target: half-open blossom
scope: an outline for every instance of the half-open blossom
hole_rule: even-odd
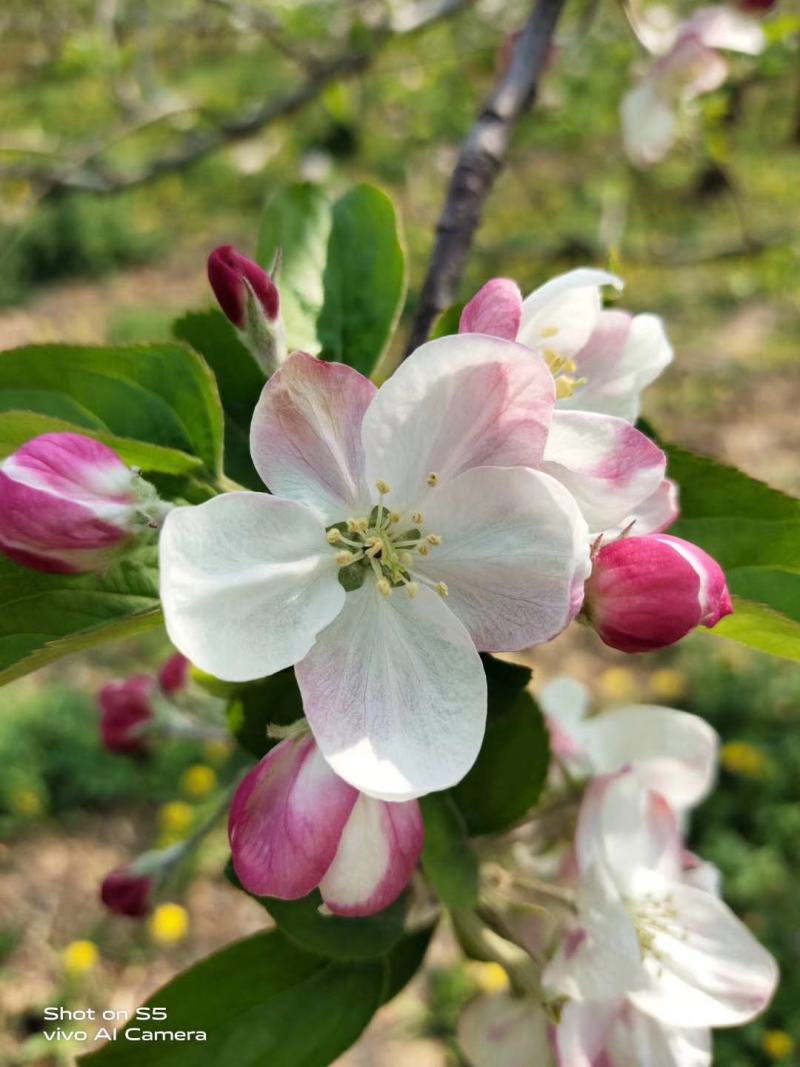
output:
[[[554,402],[553,378],[544,363],[519,345],[483,336],[465,335],[428,342],[414,353],[380,389],[353,369],[296,352],[269,381],[256,408],[250,433],[254,464],[274,495],[239,491],[171,512],[161,538],[161,590],[167,628],[173,643],[201,669],[230,682],[255,679],[294,664],[306,714],[324,756],[339,776],[369,795],[397,801],[448,787],[463,777],[477,755],[485,729],[486,680],[477,651],[516,650],[546,641],[562,630],[574,611],[574,590],[588,574],[587,528],[571,496],[558,481],[534,469],[541,464]]]
[[[126,867],[111,871],[103,880],[100,893],[101,899],[106,908],[115,913],[135,918],[143,917],[150,910],[152,893],[154,884],[151,876]]]
[[[154,680],[145,674],[107,683],[98,693],[98,702],[100,709],[100,731],[103,744],[110,752],[129,755],[144,751],[147,747],[147,729],[154,715],[150,699],[154,688]]]
[[[137,530],[157,526],[165,510],[151,485],[141,479],[138,472],[126,466],[113,450],[98,441],[72,432],[42,434],[23,445],[0,464],[0,550],[17,562],[34,569],[54,573],[77,573],[101,570],[130,543]]]
[[[405,888],[419,858],[423,841],[423,823],[418,801],[390,803],[365,796],[337,776],[322,757],[311,735],[283,739],[248,773],[237,790],[229,814],[229,833],[234,869],[244,888],[255,895],[291,899],[303,897],[318,887],[325,904],[335,914],[353,916],[371,915],[392,903]]]
[[[606,645],[630,653],[650,651],[670,646],[699,625],[712,628],[733,610],[724,573],[714,559],[701,549],[687,541],[665,534],[657,534],[644,537],[623,537],[600,548],[595,557],[592,575],[585,588],[584,613]]]
[[[538,695],[551,734],[553,751],[574,772],[593,776],[618,772],[628,766],[634,766],[642,783],[666,798],[675,811],[682,811],[697,804],[709,794],[716,774],[718,735],[704,719],[686,712],[654,705],[632,705],[613,708],[591,716],[588,689],[567,676],[549,682]]]
[[[728,64],[717,50],[727,50],[756,55],[765,48],[765,36],[758,22],[745,13],[723,5],[714,5],[697,9],[690,18],[676,27],[674,32],[659,40],[661,53],[642,80],[624,96],[621,106],[622,131],[626,152],[633,165],[644,167],[656,163],[665,156],[676,139],[681,111],[694,99],[721,86],[728,76]]]
[[[768,1004],[777,983],[776,962],[717,896],[687,883],[683,876],[683,852],[676,816],[664,798],[643,786],[634,769],[598,778],[588,788],[581,807],[575,841],[575,853],[579,877],[576,924],[544,972],[544,984],[553,993],[581,1003],[604,1003],[624,998],[641,1011],[668,1026],[698,1028],[739,1025],[755,1017]]]
[[[668,524],[675,516],[667,511],[664,495],[666,458],[661,450],[630,424],[638,414],[640,393],[670,361],[672,353],[659,319],[651,315],[632,316],[623,311],[602,311],[601,286],[610,284],[621,288],[622,282],[608,272],[584,268],[556,277],[523,299],[514,281],[500,278],[489,281],[464,308],[459,329],[512,339],[538,352],[553,373],[558,399],[540,469],[561,481],[575,497],[592,533],[600,533],[643,516],[642,525],[650,526],[655,511],[658,524]]]
[[[278,289],[270,275],[257,264],[229,245],[214,248],[208,259],[208,279],[222,310],[236,328],[243,342],[268,377],[285,359],[287,354],[284,329],[280,313],[280,301]]]

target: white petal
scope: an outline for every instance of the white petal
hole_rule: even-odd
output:
[[[600,313],[594,333],[575,358],[577,377],[587,379],[572,395],[558,400],[557,408],[565,410],[582,410],[617,416],[633,423],[639,415],[641,392],[658,377],[673,358],[673,352],[660,317],[648,313],[632,317],[627,312],[616,310],[604,311]]]
[[[459,1044],[471,1067],[547,1067],[551,1063],[548,1039],[548,1021],[541,1003],[531,998],[517,998],[505,995],[498,996],[480,995],[466,1006],[458,1023],[457,1036]]]
[[[716,732],[703,719],[688,713],[659,706],[640,705],[620,708],[596,716],[584,722],[583,739],[597,774],[613,773],[630,764],[634,766],[643,785],[665,797],[674,809],[684,809],[700,802],[709,792],[715,779],[718,739]]]
[[[538,701],[545,715],[570,732],[579,732],[591,706],[591,698],[588,688],[573,678],[566,676],[558,676],[547,683],[538,693]]]
[[[632,995],[633,1002],[642,1010],[668,1024],[699,1027],[734,1026],[748,1022],[766,1007],[776,988],[778,973],[775,961],[723,902],[710,893],[677,882],[669,887],[668,901],[676,917],[655,936],[653,950],[658,956],[648,956],[648,969],[652,975],[649,987]]]
[[[645,167],[661,160],[671,148],[676,136],[677,118],[674,102],[660,93],[657,81],[647,76],[640,84],[624,95],[621,105],[621,115],[623,139],[626,153],[633,164],[639,167]]]
[[[554,415],[541,469],[564,484],[576,501],[592,533],[598,533],[616,525],[656,491],[664,479],[666,460],[664,453],[643,434],[623,419],[584,411],[557,411]]]
[[[709,48],[720,48],[754,55],[763,52],[766,42],[764,31],[755,18],[726,5],[713,5],[696,10],[688,21],[682,28],[682,33],[695,35]]]
[[[517,338],[518,342],[536,350],[550,349],[566,358],[573,358],[587,342],[595,327],[602,305],[600,287],[609,284],[620,290],[624,283],[616,276],[605,271],[588,268],[579,268],[552,279],[528,295],[523,303],[521,324]]]
[[[369,484],[381,478],[393,488],[387,502],[399,512],[409,507],[425,511],[425,498],[430,492],[426,479],[435,472],[440,486],[461,473],[479,466],[539,466],[554,405],[553,377],[541,358],[513,342],[477,334],[463,334],[434,340],[418,348],[383,385],[364,418],[363,434]]]
[[[444,581],[449,589],[448,606],[463,621],[479,650],[514,651],[547,641],[560,632],[570,622],[573,585],[589,576],[588,531],[570,494],[553,478],[524,468],[507,469],[487,467],[469,471],[431,493],[424,512],[425,528],[442,536],[443,545],[432,548],[429,556],[414,563],[415,570],[436,581]]]
[[[259,493],[226,493],[198,506],[174,508],[167,517],[161,534],[159,554],[162,602],[167,630],[173,644],[201,669],[224,680],[243,681],[259,678],[291,665],[308,653],[317,635],[340,612],[346,595],[338,581],[333,549],[325,541],[325,529],[313,513],[300,504]]]
[[[437,594],[423,586],[413,600],[398,588],[387,598],[382,597],[369,577],[360,590],[348,593],[344,609],[296,669],[307,716],[321,750],[336,773],[366,794],[386,800],[405,800],[458,783],[474,762],[483,739],[486,711],[486,684],[482,663],[465,628]]]
[[[670,478],[665,478],[653,494],[640,504],[616,526],[605,531],[605,541],[611,540],[625,533],[638,537],[667,530],[679,518],[678,486]]]
[[[605,1050],[608,1033],[617,1016],[625,1008],[625,1000],[610,1000],[600,1003],[583,1003],[575,1001],[565,1004],[554,1037],[557,1067],[600,1067]],[[606,1060],[606,1067],[618,1067],[616,1061],[609,1065]]]
[[[710,1067],[712,1060],[711,1033],[708,1029],[687,1029],[675,1027],[667,1027],[630,1005],[626,1005],[609,1028],[606,1045],[610,1064],[614,1067]]]

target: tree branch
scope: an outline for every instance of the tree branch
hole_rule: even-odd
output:
[[[436,230],[436,241],[422,289],[406,356],[426,340],[436,316],[455,300],[460,280],[485,203],[503,166],[512,132],[520,116],[532,104],[548,54],[558,20],[566,0],[537,0],[515,47],[511,63],[473,127],[462,149],[450,182],[444,206]]]

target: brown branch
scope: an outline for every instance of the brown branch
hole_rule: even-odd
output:
[[[74,190],[108,195],[139,187],[165,175],[185,168],[230,144],[250,137],[273,123],[289,117],[320,97],[328,85],[341,79],[357,75],[372,65],[383,47],[393,40],[407,37],[422,31],[466,6],[468,0],[420,0],[405,16],[405,24],[390,22],[374,31],[371,49],[349,50],[328,61],[321,61],[311,70],[303,83],[291,93],[266,102],[248,114],[220,121],[213,129],[201,134],[189,135],[180,149],[150,161],[137,171],[123,173],[105,168],[97,158],[107,147],[120,139],[119,133],[89,156],[44,173],[36,167],[14,166],[0,172],[0,178],[25,178],[39,186],[38,201]]]
[[[485,203],[503,166],[512,132],[519,118],[532,103],[547,59],[556,26],[566,0],[536,0],[533,10],[516,44],[511,63],[473,127],[462,149],[450,182],[445,204],[437,226],[435,245],[422,289],[406,355],[427,339],[435,318],[454,301],[476,230],[480,222]]]

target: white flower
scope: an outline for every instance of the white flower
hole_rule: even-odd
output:
[[[575,593],[589,573],[588,531],[570,494],[554,479],[534,469],[541,464],[554,404],[553,380],[545,364],[520,346],[484,336],[442,338],[420,347],[379,390],[355,370],[296,352],[266,384],[251,424],[253,462],[274,495],[245,492],[226,494],[199,506],[174,510],[161,537],[161,591],[167,629],[174,644],[202,669],[226,680],[249,681],[294,664],[307,717],[323,756],[339,776],[364,793],[399,801],[452,785],[466,773],[480,749],[486,714],[485,677],[477,650],[516,650],[551,639],[573,617]]]

